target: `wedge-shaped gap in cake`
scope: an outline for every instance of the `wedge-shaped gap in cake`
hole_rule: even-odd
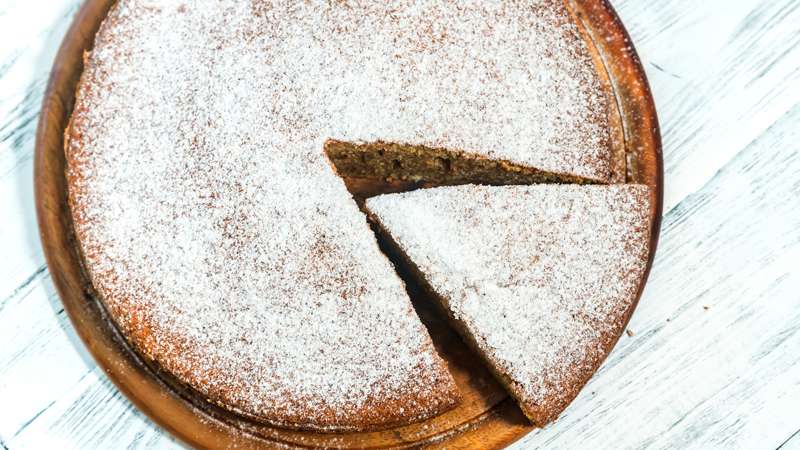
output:
[[[592,184],[605,181],[580,176],[544,170],[528,165],[518,164],[507,160],[490,158],[471,152],[409,144],[380,141],[372,142],[352,142],[330,139],[325,142],[324,151],[337,173],[344,181],[351,193],[359,197],[368,197],[380,194],[406,191],[422,188],[441,186],[471,184],[494,185],[517,185],[565,183],[576,184]]]

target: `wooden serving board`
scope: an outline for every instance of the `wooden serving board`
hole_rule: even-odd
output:
[[[100,303],[93,295],[91,285],[82,269],[66,199],[65,160],[63,150],[63,133],[72,110],[75,89],[82,70],[82,53],[92,48],[93,37],[114,0],[88,0],[76,16],[55,60],[38,127],[35,158],[35,184],[37,209],[41,238],[53,281],[76,330],[98,363],[122,392],[154,421],[192,446],[208,448],[270,448],[280,444],[301,447],[351,448],[444,447],[462,449],[500,448],[518,439],[534,428],[479,360],[440,317],[422,293],[410,287],[414,303],[464,396],[463,404],[453,410],[424,422],[382,431],[359,433],[324,433],[290,430],[262,424],[238,416],[210,403],[166,374],[141,360],[114,327]],[[612,8],[605,0],[569,0],[568,4],[596,57],[598,68],[608,79],[616,100],[619,115],[612,120],[628,158],[627,181],[651,185],[653,194],[651,215],[653,223],[648,269],[641,282],[639,294],[644,286],[656,247],[660,225],[663,191],[660,135],[653,102],[645,75],[625,30]]]

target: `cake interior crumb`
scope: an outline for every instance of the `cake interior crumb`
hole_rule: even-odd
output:
[[[351,193],[360,197],[368,197],[380,194],[440,186],[472,184],[493,185],[523,185],[549,183],[591,184],[595,181],[573,175],[559,174],[501,160],[488,159],[467,152],[415,145],[384,142],[355,143],[329,139],[325,144],[324,151],[338,175],[344,179]]]

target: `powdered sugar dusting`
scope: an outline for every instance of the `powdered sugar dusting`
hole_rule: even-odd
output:
[[[412,308],[400,280],[377,247],[374,236],[343,185],[321,156],[323,139],[320,133],[301,133],[314,102],[281,73],[307,63],[281,48],[281,39],[293,33],[291,21],[264,30],[247,2],[199,2],[185,7],[179,2],[122,1],[102,28],[82,82],[68,149],[70,194],[77,231],[93,283],[122,328],[142,352],[212,399],[238,411],[277,422],[320,428],[358,428],[424,418],[452,406],[457,397],[454,384]]]
[[[441,2],[440,1],[365,2],[351,8],[334,8],[323,16],[321,40],[326,40],[326,55],[334,54],[335,62],[319,80],[314,77],[325,112],[326,131],[334,138],[346,141],[385,141],[461,150],[493,159],[507,160],[547,171],[605,181],[610,179],[611,147],[606,113],[608,106],[593,64],[575,26],[570,22],[561,0],[526,2],[500,1]]]
[[[94,284],[122,328],[143,352],[214,400],[253,416],[307,426],[347,428],[429,416],[453,404],[454,386],[415,315],[400,282],[378,249],[363,218],[321,154],[326,138],[355,141],[383,140],[466,150],[544,169],[604,180],[609,176],[605,104],[589,58],[561,2],[444,2],[428,1],[276,2],[256,0],[119,0],[98,34],[79,89],[67,148],[70,197],[77,231]]]
[[[470,185],[419,190],[368,199],[366,205],[443,298],[455,319],[462,323],[495,367],[513,383],[511,388],[529,414],[537,421],[552,420],[569,402],[595,369],[621,331],[622,323],[633,303],[646,263],[649,238],[648,187],[639,185],[594,186],[557,185],[484,187]]]

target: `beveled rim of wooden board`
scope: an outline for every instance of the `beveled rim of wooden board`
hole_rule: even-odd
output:
[[[91,284],[83,270],[66,197],[67,190],[63,146],[64,132],[72,110],[75,90],[83,67],[83,52],[92,48],[94,35],[115,0],[88,0],[77,13],[56,57],[42,107],[36,138],[34,180],[37,213],[42,244],[53,282],[76,331],[98,364],[121,391],[142,411],[163,428],[192,446],[206,448],[268,448],[281,444],[299,447],[367,448],[445,446],[458,449],[503,447],[515,441],[535,428],[525,419],[512,399],[492,385],[485,367],[461,367],[460,363],[449,361],[460,384],[469,383],[472,391],[467,403],[443,415],[418,424],[367,433],[324,433],[290,430],[257,423],[210,404],[163,372],[140,359],[113,325],[101,304],[93,294]],[[596,50],[610,80],[618,107],[629,165],[628,181],[648,184],[652,189],[651,208],[652,230],[648,265],[639,287],[637,302],[649,274],[659,237],[663,196],[663,170],[660,133],[654,104],[645,73],[624,26],[607,0],[566,0],[572,13],[584,29],[589,45]],[[635,308],[635,304],[624,319],[626,324]]]

